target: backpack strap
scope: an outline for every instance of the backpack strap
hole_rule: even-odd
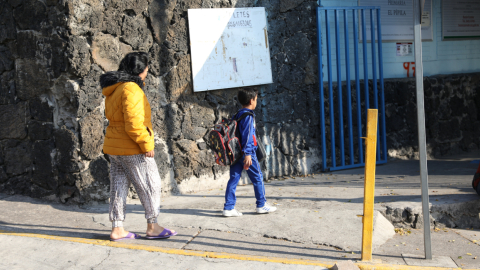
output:
[[[242,120],[246,117],[249,116],[249,115],[254,116],[254,114],[250,112],[247,112],[243,113],[238,119],[237,117],[238,111],[237,113],[234,117],[233,119],[234,119],[238,122]]]

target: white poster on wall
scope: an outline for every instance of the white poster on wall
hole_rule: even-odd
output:
[[[381,17],[382,39],[383,42],[413,41],[414,37],[413,22],[413,0],[358,0],[358,6],[379,6],[381,9]],[[427,41],[433,41],[433,27],[432,4],[432,0],[425,0],[424,10],[422,16],[422,40]],[[370,16],[369,12],[366,12],[366,18],[367,40],[371,42],[371,29]],[[361,12],[359,15],[360,28],[361,30]],[[374,16],[375,24],[377,23],[376,13]]]
[[[267,23],[265,10],[262,6],[257,8],[198,9],[188,9],[190,43],[192,60],[193,87],[195,92],[272,83],[272,74],[268,41]]]
[[[442,0],[442,34],[443,40],[473,39],[480,39],[480,0]]]

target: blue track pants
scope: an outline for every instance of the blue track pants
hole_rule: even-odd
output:
[[[252,158],[252,164],[247,171],[248,176],[253,184],[256,200],[257,207],[263,207],[266,201],[265,194],[265,189],[263,181],[263,176],[261,170],[260,164],[255,154],[251,156]],[[244,156],[237,163],[230,167],[230,178],[226,189],[224,210],[233,210],[236,202],[236,197],[235,192],[243,170],[244,162]]]

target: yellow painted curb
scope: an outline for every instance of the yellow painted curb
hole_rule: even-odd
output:
[[[128,249],[179,255],[211,258],[224,259],[231,259],[247,261],[267,262],[300,265],[308,265],[319,266],[329,268],[333,267],[336,262],[328,262],[313,260],[293,259],[274,257],[256,256],[236,254],[217,252],[212,252],[189,250],[175,249],[125,243],[115,242],[107,240],[100,240],[81,238],[28,233],[17,233],[9,231],[0,230],[0,235],[4,235],[26,237],[39,238],[44,239],[79,243]],[[426,267],[401,265],[379,264],[359,262],[355,264],[362,270],[438,270],[457,269],[459,268]]]

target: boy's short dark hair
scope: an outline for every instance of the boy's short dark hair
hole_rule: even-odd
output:
[[[122,71],[134,76],[138,76],[140,74],[145,70],[148,65],[148,54],[144,52],[134,52],[127,54],[122,60],[119,66],[119,67],[118,71]]]
[[[247,89],[243,89],[238,92],[237,97],[241,105],[245,106],[249,105],[250,101],[250,100],[255,99],[255,98],[258,94],[258,92],[256,89],[250,88],[245,88]]]

